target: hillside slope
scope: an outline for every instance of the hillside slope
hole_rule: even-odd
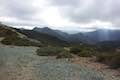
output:
[[[44,44],[47,45],[51,46],[49,45],[56,46],[65,46],[69,44],[65,41],[61,40],[58,38],[44,33],[36,32],[38,31],[28,30],[24,30],[16,29],[18,32],[23,34],[30,38],[38,40]]]
[[[59,30],[54,30],[50,28],[47,27],[41,28],[36,27],[32,30],[40,33],[42,33],[47,34],[51,36],[56,37],[61,40],[68,41],[69,34],[66,33]]]
[[[28,38],[24,35],[18,32],[13,28],[9,26],[1,24],[0,25],[0,37],[1,37],[5,38],[0,42],[6,45],[10,45],[23,46],[35,46],[40,47],[42,44],[33,40],[32,40]]]

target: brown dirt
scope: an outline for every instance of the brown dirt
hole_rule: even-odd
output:
[[[106,64],[99,63],[95,61],[97,59],[93,58],[87,58],[81,57],[77,57],[71,61],[72,63],[82,65],[86,67],[92,68],[94,70],[98,71],[103,74],[105,75],[106,80],[120,80],[120,69],[115,69],[117,70],[113,69],[110,69],[109,66],[105,65]]]

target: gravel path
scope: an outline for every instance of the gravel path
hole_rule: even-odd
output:
[[[105,80],[104,77],[104,75],[92,69],[81,65],[75,64],[69,62],[65,59],[61,59],[57,60],[53,57],[41,57],[37,56],[35,52],[37,48],[33,47],[26,47],[4,46],[0,46],[0,80]]]

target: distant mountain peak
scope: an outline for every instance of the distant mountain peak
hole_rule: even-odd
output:
[[[36,27],[32,30],[39,31],[52,31],[52,29],[48,27],[42,27],[44,28]]]
[[[51,29],[48,27],[43,27],[43,29]]]
[[[39,28],[37,27],[33,29],[33,30],[38,32],[47,34],[58,38],[62,40],[66,40],[66,39],[69,35],[66,33],[58,30],[54,30],[48,27]]]

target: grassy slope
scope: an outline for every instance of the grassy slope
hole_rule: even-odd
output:
[[[23,46],[37,46],[38,47],[42,45],[39,43],[33,42],[29,40],[26,38],[21,38],[17,32],[12,28],[8,26],[4,25],[1,24],[0,27],[0,37],[4,37],[4,38],[1,42],[6,45],[10,45]]]

